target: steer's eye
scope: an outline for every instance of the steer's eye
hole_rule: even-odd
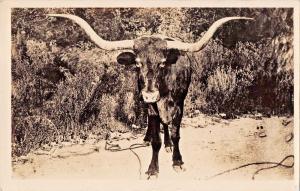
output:
[[[166,59],[164,57],[161,61],[161,62],[159,66],[160,68],[164,68],[165,66]]]

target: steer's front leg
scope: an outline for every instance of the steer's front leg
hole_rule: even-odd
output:
[[[151,138],[152,152],[152,157],[151,162],[149,166],[148,170],[146,173],[148,176],[149,179],[152,176],[157,176],[159,171],[158,157],[159,151],[161,147],[162,142],[161,144],[160,131],[160,120],[158,116],[149,116],[148,121],[148,127],[151,132]]]
[[[144,140],[145,144],[150,145],[150,143],[152,139],[152,135],[150,134],[152,134],[151,130],[152,132],[151,127],[150,128],[148,123],[148,126],[145,136],[143,140]]]

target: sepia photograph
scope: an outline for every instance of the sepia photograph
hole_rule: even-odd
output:
[[[166,4],[144,7],[142,3],[106,6],[74,4],[51,6],[31,3],[29,7],[25,3],[8,6],[9,35],[9,61],[5,76],[9,76],[3,86],[8,87],[7,121],[4,126],[7,136],[1,133],[1,139],[5,136],[9,163],[6,167],[10,182],[18,182],[19,187],[11,187],[15,190],[22,190],[22,182],[62,181],[67,180],[83,185],[85,180],[108,181],[112,184],[123,183],[109,187],[97,187],[92,189],[111,190],[130,190],[130,183],[147,185],[133,190],[169,190],[163,187],[152,187],[148,184],[163,182],[174,185],[189,182],[197,187],[179,186],[180,190],[200,190],[202,183],[209,186],[222,182],[229,182],[243,188],[243,182],[253,185],[262,185],[269,182],[284,182],[285,187],[267,188],[263,190],[276,190],[283,188],[287,191],[299,190],[299,158],[298,154],[299,144],[299,89],[299,59],[299,30],[299,11],[293,6],[239,6],[209,6],[199,3],[184,5],[183,1],[176,6],[170,1]],[[0,185],[4,191],[10,187]],[[71,189],[67,185],[64,190]]]

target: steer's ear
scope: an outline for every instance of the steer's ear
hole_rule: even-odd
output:
[[[180,55],[180,53],[178,49],[170,49],[167,51],[166,62],[166,63],[171,64],[175,64],[177,61]]]
[[[122,53],[117,56],[117,61],[119,64],[126,65],[130,65],[135,63],[135,59],[136,57],[134,53],[130,52],[124,52]]]

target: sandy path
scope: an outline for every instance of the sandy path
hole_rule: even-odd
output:
[[[159,179],[178,180],[186,179],[189,180],[203,180],[213,175],[228,169],[234,168],[244,164],[263,161],[278,162],[282,160],[285,156],[293,154],[293,141],[290,137],[293,131],[293,118],[276,117],[266,118],[259,120],[251,118],[243,118],[232,120],[224,120],[203,115],[200,115],[192,118],[184,118],[181,133],[181,140],[180,145],[186,171],[178,173],[173,170],[171,158],[173,154],[165,152],[164,148],[161,149],[159,160],[160,168]],[[65,146],[48,155],[31,154],[27,157],[28,161],[24,163],[20,160],[13,164],[13,172],[14,178],[21,178],[72,179],[76,178],[85,179],[127,179],[135,180],[148,178],[145,174],[151,159],[151,147],[147,147],[139,148],[134,150],[139,157],[142,165],[140,166],[137,158],[130,150],[119,152],[111,152],[104,150],[105,142],[103,141],[95,144],[91,144]],[[293,179],[293,168],[276,167],[276,168],[265,170],[258,173],[255,177],[256,180]],[[254,165],[239,169],[213,178],[213,179],[234,180],[239,179],[250,180],[254,172],[261,168],[271,166],[270,165]],[[135,139],[131,136],[126,139],[117,142],[123,149],[134,143],[142,143],[142,135],[138,135]],[[289,158],[282,164],[289,165],[293,164],[293,158]]]

